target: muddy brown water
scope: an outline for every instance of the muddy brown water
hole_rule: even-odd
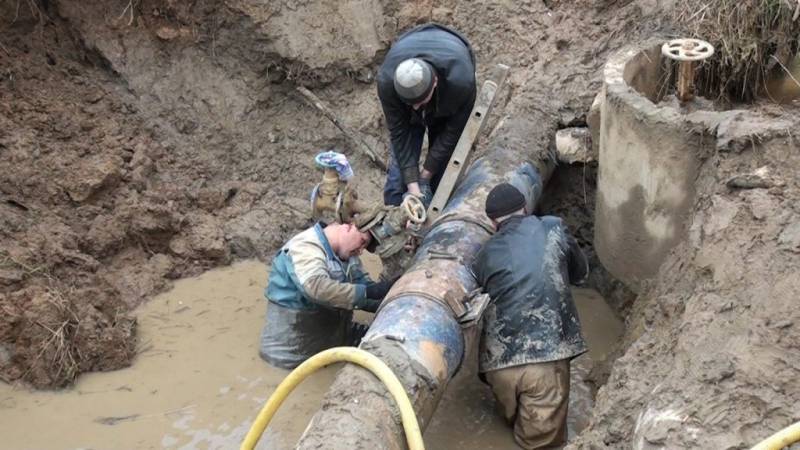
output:
[[[142,348],[132,367],[123,370],[82,375],[72,389],[55,392],[33,391],[0,383],[0,434],[3,448],[24,449],[97,449],[120,448],[154,449],[165,448],[236,448],[262,404],[288,372],[268,366],[258,356],[258,339],[266,306],[262,293],[267,274],[264,263],[247,261],[177,282],[172,290],[153,299],[137,311]],[[434,449],[516,449],[509,427],[494,413],[491,391],[476,378],[474,357],[467,357],[464,368],[451,383],[424,436],[428,447]],[[619,336],[622,326],[595,291],[575,290],[576,299],[591,351],[574,362],[570,417],[570,435],[584,426],[592,405],[588,387],[581,381],[591,365],[591,358],[602,358]],[[331,366],[305,382],[287,399],[260,442],[259,449],[290,449],[307,425],[338,369]]]

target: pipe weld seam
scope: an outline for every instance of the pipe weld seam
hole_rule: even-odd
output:
[[[418,291],[404,291],[389,297],[385,298],[378,309],[375,314],[377,316],[385,306],[393,301],[403,297],[411,296],[418,297],[440,304],[449,310],[455,320],[457,318],[451,306],[446,301],[426,292]]]

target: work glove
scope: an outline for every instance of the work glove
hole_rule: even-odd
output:
[[[382,300],[388,292],[393,285],[393,281],[380,281],[366,285],[366,298],[373,299]]]
[[[378,309],[381,303],[382,303],[382,299],[377,299],[365,298],[355,304],[355,309],[366,311],[371,313],[375,313]]]
[[[429,180],[419,179],[418,184],[420,190],[420,194],[413,194],[408,191],[403,194],[403,200],[407,196],[414,195],[419,198],[425,208],[427,209],[432,201],[433,195],[429,182]]]
[[[429,207],[433,197],[433,193],[430,184],[430,180],[419,178],[418,183],[421,194],[421,199],[426,209]]]
[[[366,285],[366,294],[365,298],[361,300],[354,305],[355,309],[358,309],[373,313],[376,312],[385,296],[399,277],[399,276],[389,279],[371,283]]]

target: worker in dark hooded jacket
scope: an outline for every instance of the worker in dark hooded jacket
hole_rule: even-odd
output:
[[[378,93],[390,135],[392,159],[390,163],[384,188],[384,204],[396,206],[400,205],[405,192],[419,196],[427,208],[470,115],[476,97],[475,58],[469,42],[456,31],[437,24],[427,24],[415,28],[401,35],[388,52],[377,76]],[[429,148],[421,173],[419,167],[424,134],[427,129]]]
[[[512,185],[505,183],[495,186],[486,199],[485,212],[498,229],[476,256],[472,271],[492,301],[485,313],[479,360],[479,373],[491,386],[502,414],[514,427],[515,440],[524,450],[558,445],[566,440],[566,422],[570,385],[570,360],[587,351],[569,284],[583,283],[588,273],[587,261],[573,237],[569,235],[561,219],[550,216],[538,217],[526,214],[524,195]]]
[[[358,345],[367,327],[352,321],[354,308],[374,313],[392,285],[392,281],[373,282],[363,270],[358,256],[365,248],[373,252],[375,243],[369,233],[359,230],[355,225],[334,223],[328,225],[318,224],[296,235],[283,246],[274,257],[265,294],[268,304],[265,324],[261,337],[260,356],[270,364],[281,368],[292,369],[319,352],[335,346]]]

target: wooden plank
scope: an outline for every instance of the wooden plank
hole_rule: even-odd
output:
[[[341,121],[331,108],[327,105],[312,92],[303,86],[297,86],[296,89],[309,104],[317,109],[337,127],[357,150],[364,154],[376,165],[385,172],[387,169],[386,164],[366,142],[358,131],[351,128]]]
[[[428,218],[428,223],[433,223],[439,216],[449,200],[452,193],[466,166],[475,141],[485,125],[487,116],[491,113],[497,95],[502,89],[510,69],[506,65],[498,64],[489,80],[485,81],[479,93],[469,119],[458,141],[429,207],[427,212]]]

